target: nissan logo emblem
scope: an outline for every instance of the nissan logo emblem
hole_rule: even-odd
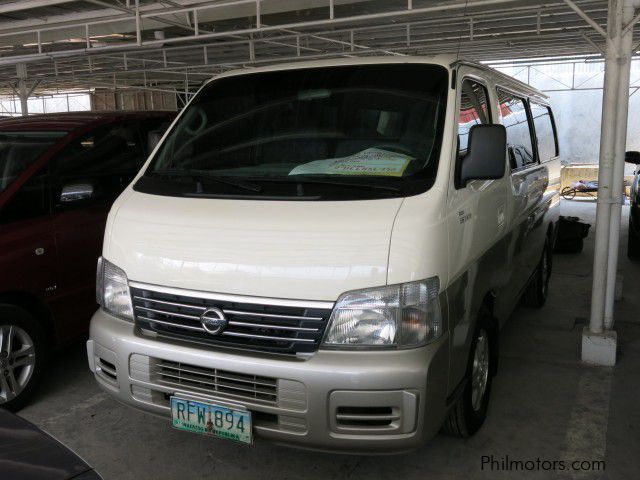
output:
[[[212,307],[214,308],[208,308],[200,317],[200,322],[202,326],[206,332],[212,335],[217,335],[221,333],[223,329],[227,326],[228,322],[222,310],[218,308]]]

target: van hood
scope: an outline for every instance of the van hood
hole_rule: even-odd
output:
[[[113,208],[104,248],[104,258],[124,269],[130,281],[211,292],[278,298],[335,301],[340,294],[346,291],[386,284],[390,241],[394,221],[403,199],[390,199],[359,201],[269,201],[181,198],[145,194],[129,190]]]

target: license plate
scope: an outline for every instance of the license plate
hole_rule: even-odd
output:
[[[171,397],[172,426],[177,429],[237,441],[243,443],[252,444],[252,424],[251,411],[235,410],[227,407],[174,397]]]

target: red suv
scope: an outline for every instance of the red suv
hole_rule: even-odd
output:
[[[51,347],[67,344],[86,334],[91,316],[97,307],[95,301],[95,265],[101,250],[106,217],[114,200],[134,177],[153,147],[156,138],[166,129],[174,114],[166,112],[106,113],[87,112],[83,113],[46,115],[0,120],[0,406],[13,410],[21,408],[32,394],[42,372],[43,364]]]

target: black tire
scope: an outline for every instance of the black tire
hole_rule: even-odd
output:
[[[545,303],[547,298],[548,288],[550,278],[552,269],[552,255],[548,239],[546,239],[540,261],[529,283],[525,289],[521,298],[521,304],[526,307],[531,308],[541,308]]]
[[[20,307],[4,304],[0,304],[0,356],[0,407],[12,411],[18,411],[26,405],[36,391],[42,377],[42,373],[47,357],[47,344],[44,331],[40,323],[28,312]],[[6,341],[8,331],[12,332],[12,349],[13,354],[9,354]],[[19,388],[15,377],[21,378],[24,383]],[[29,342],[24,339],[30,340],[33,354],[28,353]],[[25,366],[16,366],[15,362],[25,363]],[[10,376],[7,372],[11,372]]]
[[[576,192],[575,188],[569,187],[564,187],[561,192],[561,196],[565,199],[567,200],[571,200],[576,197]]]
[[[462,438],[467,438],[475,434],[481,427],[485,421],[491,392],[492,380],[497,368],[497,347],[498,343],[496,327],[488,307],[484,306],[480,310],[470,349],[464,391],[450,410],[442,428],[443,433]],[[487,357],[486,378],[482,396],[476,400],[474,393],[474,366],[477,362],[476,353],[480,339],[484,336],[488,350]]]
[[[640,235],[636,231],[635,226],[630,218],[629,224],[628,239],[628,249],[627,253],[629,260],[636,261],[640,260]]]

